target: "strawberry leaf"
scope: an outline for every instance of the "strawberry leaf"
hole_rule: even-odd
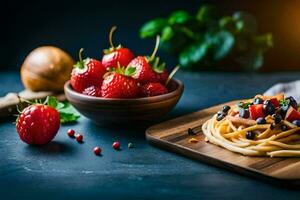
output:
[[[136,68],[134,67],[129,66],[129,67],[126,68],[124,74],[126,76],[131,76],[136,72]]]
[[[58,104],[58,102],[56,98],[56,97],[51,96],[47,96],[46,100],[45,100],[44,104],[48,105],[54,108],[56,108]]]
[[[152,60],[148,59],[148,61],[152,68],[156,73],[163,73],[166,67],[166,64],[164,62],[160,62],[160,58],[158,57],[156,57]]]
[[[46,99],[44,104],[48,105],[54,108],[59,112],[60,116],[60,120],[62,124],[65,123],[76,122],[80,115],[74,107],[68,102],[60,102],[55,98],[57,97],[49,96]]]

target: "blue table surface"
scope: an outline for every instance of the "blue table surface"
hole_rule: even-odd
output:
[[[3,199],[101,199],[220,199],[300,199],[300,190],[281,188],[277,186],[196,161],[159,149],[148,144],[144,137],[145,128],[135,128],[133,123],[123,127],[104,128],[98,127],[86,118],[82,117],[77,124],[62,126],[53,142],[41,148],[26,145],[19,140],[14,124],[10,121],[0,121],[0,192]],[[175,76],[184,82],[185,86],[184,94],[176,107],[164,120],[172,118],[216,104],[235,99],[246,98],[262,92],[277,82],[284,82],[299,79],[300,73],[242,74],[244,73],[210,73],[180,72]],[[23,88],[17,72],[0,72],[0,95],[13,91],[19,91]],[[79,144],[67,136],[66,132],[70,127],[84,134],[85,144]],[[122,151],[116,151],[111,148],[111,143],[116,140],[121,141]],[[103,148],[103,156],[99,157],[95,156],[92,150],[96,145]],[[132,149],[126,147],[128,142],[135,144],[136,148]]]

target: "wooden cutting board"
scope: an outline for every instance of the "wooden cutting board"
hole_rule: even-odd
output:
[[[146,139],[152,144],[157,146],[180,154],[188,157],[221,167],[246,175],[251,176],[275,183],[286,185],[300,185],[300,158],[280,158],[258,157],[250,157],[235,153],[223,148],[210,143],[205,142],[201,127],[204,122],[211,117],[226,104],[227,105],[233,105],[238,101],[234,101],[212,107],[168,121],[152,126],[146,130]],[[192,128],[196,135],[188,135],[188,128]],[[190,143],[188,139],[195,138],[200,141],[196,143]]]

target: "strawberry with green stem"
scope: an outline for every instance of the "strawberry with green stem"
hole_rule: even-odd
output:
[[[24,102],[29,105],[21,111],[17,108],[20,114],[16,120],[16,129],[19,135],[20,139],[24,142],[28,144],[42,145],[47,143],[51,141],[56,135],[60,127],[60,123],[73,122],[77,120],[80,116],[78,113],[70,104],[66,103],[58,102],[56,98],[48,96],[43,104],[40,100],[35,103],[21,99],[21,106]]]
[[[107,72],[104,77],[103,83],[101,87],[101,96],[107,98],[134,98],[138,97],[140,89],[138,84],[135,79],[134,80],[131,76],[135,73],[135,68],[127,67],[128,68],[123,67],[122,68],[118,62],[118,67],[114,70],[115,71]]]
[[[110,31],[109,36],[109,38],[110,48],[104,50],[104,55],[102,59],[102,63],[103,65],[107,70],[112,67],[116,68],[117,67],[117,63],[119,62],[121,66],[127,66],[132,59],[134,58],[134,54],[130,51],[130,49],[122,47],[123,46],[119,45],[116,48],[114,45],[112,39],[113,34],[117,28],[116,26],[113,26]]]
[[[156,42],[155,47],[151,56],[139,56],[132,60],[128,65],[128,67],[136,68],[136,72],[132,77],[142,84],[145,84],[151,82],[159,82],[163,84],[165,84],[166,80],[167,80],[168,74],[165,63],[160,61],[160,58],[156,56],[157,51],[159,47],[160,39],[159,34],[156,39]]]
[[[148,83],[142,86],[141,89],[142,96],[146,97],[155,96],[156,96],[168,93],[168,91],[167,87],[169,82],[178,70],[179,68],[179,66],[176,66],[172,71],[165,82],[165,84],[160,83],[158,82],[154,82]]]
[[[103,79],[103,76],[106,72],[106,70],[100,61],[90,58],[82,59],[82,53],[84,49],[82,47],[79,52],[79,61],[75,64],[71,74],[71,84],[74,90],[81,93],[82,92],[87,88],[94,85],[95,86],[100,87],[102,83]]]

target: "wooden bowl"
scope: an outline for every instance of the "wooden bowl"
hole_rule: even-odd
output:
[[[82,94],[75,91],[72,88],[69,81],[65,83],[64,88],[65,93],[66,97],[71,104],[83,115],[100,125],[104,126],[116,124],[128,124],[129,126],[136,125],[146,124],[150,124],[159,119],[169,112],[178,102],[183,92],[184,87],[181,81],[173,79],[169,82],[168,87],[169,93],[162,95],[152,97],[148,97],[131,99],[105,98],[95,97]]]

